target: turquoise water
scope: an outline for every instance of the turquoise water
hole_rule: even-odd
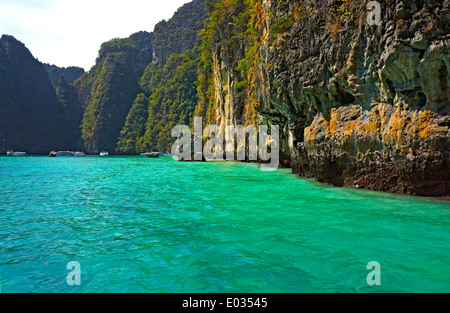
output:
[[[258,165],[234,163],[184,163],[166,159],[151,159],[144,157],[88,157],[84,158],[14,157],[0,157],[0,274],[1,292],[450,292],[450,202],[325,186],[292,175],[288,169],[262,173]],[[75,260],[81,264],[81,286],[68,286],[66,264]],[[381,286],[369,286],[365,279],[370,272],[366,267],[370,261],[378,261],[381,267]]]

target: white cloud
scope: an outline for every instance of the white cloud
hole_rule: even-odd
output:
[[[126,37],[138,31],[153,31],[154,26],[161,20],[170,18],[179,7],[190,0],[85,0],[0,0],[0,33],[13,35],[27,46],[36,58],[43,62],[54,64],[62,67],[73,66],[80,66],[88,70],[94,63],[101,44],[109,39]]]

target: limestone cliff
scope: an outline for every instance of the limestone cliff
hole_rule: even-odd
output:
[[[76,149],[78,144],[77,135],[74,131],[78,126],[79,121],[76,120],[76,112],[80,110],[75,101],[70,101],[69,92],[62,92],[62,86],[57,94],[44,65],[35,58],[25,45],[10,35],[3,35],[0,39],[0,154],[4,154],[8,150],[20,150],[32,154],[46,154],[53,149]],[[70,86],[67,85],[65,90],[69,90]]]
[[[204,0],[193,0],[177,10],[171,19],[159,22],[152,33],[138,32],[127,38],[114,39],[102,44],[96,63],[92,69],[75,82],[79,91],[80,101],[84,110],[82,125],[82,136],[86,152],[96,154],[103,150],[113,153],[134,154],[142,149],[149,149],[154,147],[153,143],[159,140],[158,135],[162,133],[160,137],[170,138],[170,128],[162,118],[158,119],[159,126],[147,123],[146,120],[155,120],[154,116],[150,116],[151,110],[150,100],[158,80],[165,65],[173,60],[172,56],[185,53],[199,44],[198,32],[203,26],[207,15],[204,6]],[[165,119],[177,115],[162,109]],[[152,136],[145,140],[144,136],[146,132],[151,132]],[[192,104],[187,104],[182,101],[185,107],[195,106],[196,100]],[[194,77],[196,73],[196,66],[189,74]],[[148,111],[147,118],[142,117],[142,111]],[[195,77],[191,81],[195,93]],[[177,105],[175,101],[168,101],[173,106]],[[170,93],[175,98],[175,91]]]
[[[332,0],[304,1],[263,1],[229,1],[228,8],[218,7],[217,19],[207,38],[210,49],[212,91],[204,88],[198,112],[202,113],[221,125],[255,122],[249,113],[256,110],[258,122],[280,125],[283,163],[292,167],[295,173],[339,186],[354,186],[376,190],[434,196],[450,195],[450,170],[449,63],[449,1],[381,1],[381,25],[369,25],[367,21],[367,1],[336,1]],[[226,13],[233,10],[238,14],[248,9],[251,13],[248,24],[254,31],[249,41],[247,28],[238,29],[232,15]],[[235,87],[240,78],[247,82],[245,87]],[[250,62],[250,70],[244,70],[245,61]],[[235,45],[225,44],[234,41]]]

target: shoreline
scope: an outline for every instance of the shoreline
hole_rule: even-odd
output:
[[[278,169],[291,169],[291,174],[303,179],[307,179],[327,186],[339,188],[348,188],[358,190],[364,190],[369,191],[380,192],[395,195],[402,195],[415,197],[419,198],[434,199],[439,200],[450,201],[450,195],[435,196],[416,194],[405,192],[396,192],[383,190],[379,190],[372,188],[367,188],[358,186],[358,184],[352,185],[337,185],[329,182],[325,182],[319,181],[316,177],[312,176],[305,176],[295,172],[295,169],[291,166],[291,161],[287,160],[280,162]],[[24,156],[7,156],[6,154],[2,154],[0,157],[10,158],[43,157],[48,157],[50,158],[48,154],[28,154]],[[251,164],[265,164],[261,161],[250,161],[228,160],[224,159],[217,162],[233,162]],[[198,163],[218,163],[213,161],[211,162],[204,159],[200,161],[198,160],[180,160],[177,162]],[[138,155],[111,154],[107,157],[145,157]],[[87,155],[83,157],[100,157],[102,156],[96,154],[94,155],[87,154]],[[81,157],[77,157],[78,160]],[[106,157],[101,157],[103,159]]]
[[[405,192],[397,192],[367,188],[358,186],[357,184],[353,185],[336,185],[329,182],[323,182],[319,181],[316,177],[312,176],[304,176],[299,174],[295,172],[294,168],[291,165],[290,167],[291,161],[287,160],[287,159],[280,163],[278,169],[290,169],[292,174],[300,178],[305,179],[309,179],[315,182],[329,186],[340,188],[349,188],[359,190],[365,190],[369,191],[380,192],[395,195],[403,195],[422,198],[435,199],[439,199],[447,201],[450,201],[450,195],[436,196],[416,194]],[[253,164],[265,164],[261,161],[249,161],[227,160],[222,160],[219,162],[233,162]],[[197,163],[203,162],[208,163],[208,161],[202,160],[203,161],[191,160],[181,160],[178,162],[199,162]]]

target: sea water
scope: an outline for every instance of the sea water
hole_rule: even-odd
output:
[[[109,157],[75,158],[23,157],[0,157],[0,292],[231,292],[450,292],[450,201],[415,197],[327,186],[295,176],[288,169],[264,173],[257,164],[229,163],[192,163],[176,162],[169,158],[155,159],[144,157]],[[80,285],[68,285],[68,262],[79,262],[80,270]],[[373,260],[380,265],[379,285],[368,285],[372,270],[366,265]]]

